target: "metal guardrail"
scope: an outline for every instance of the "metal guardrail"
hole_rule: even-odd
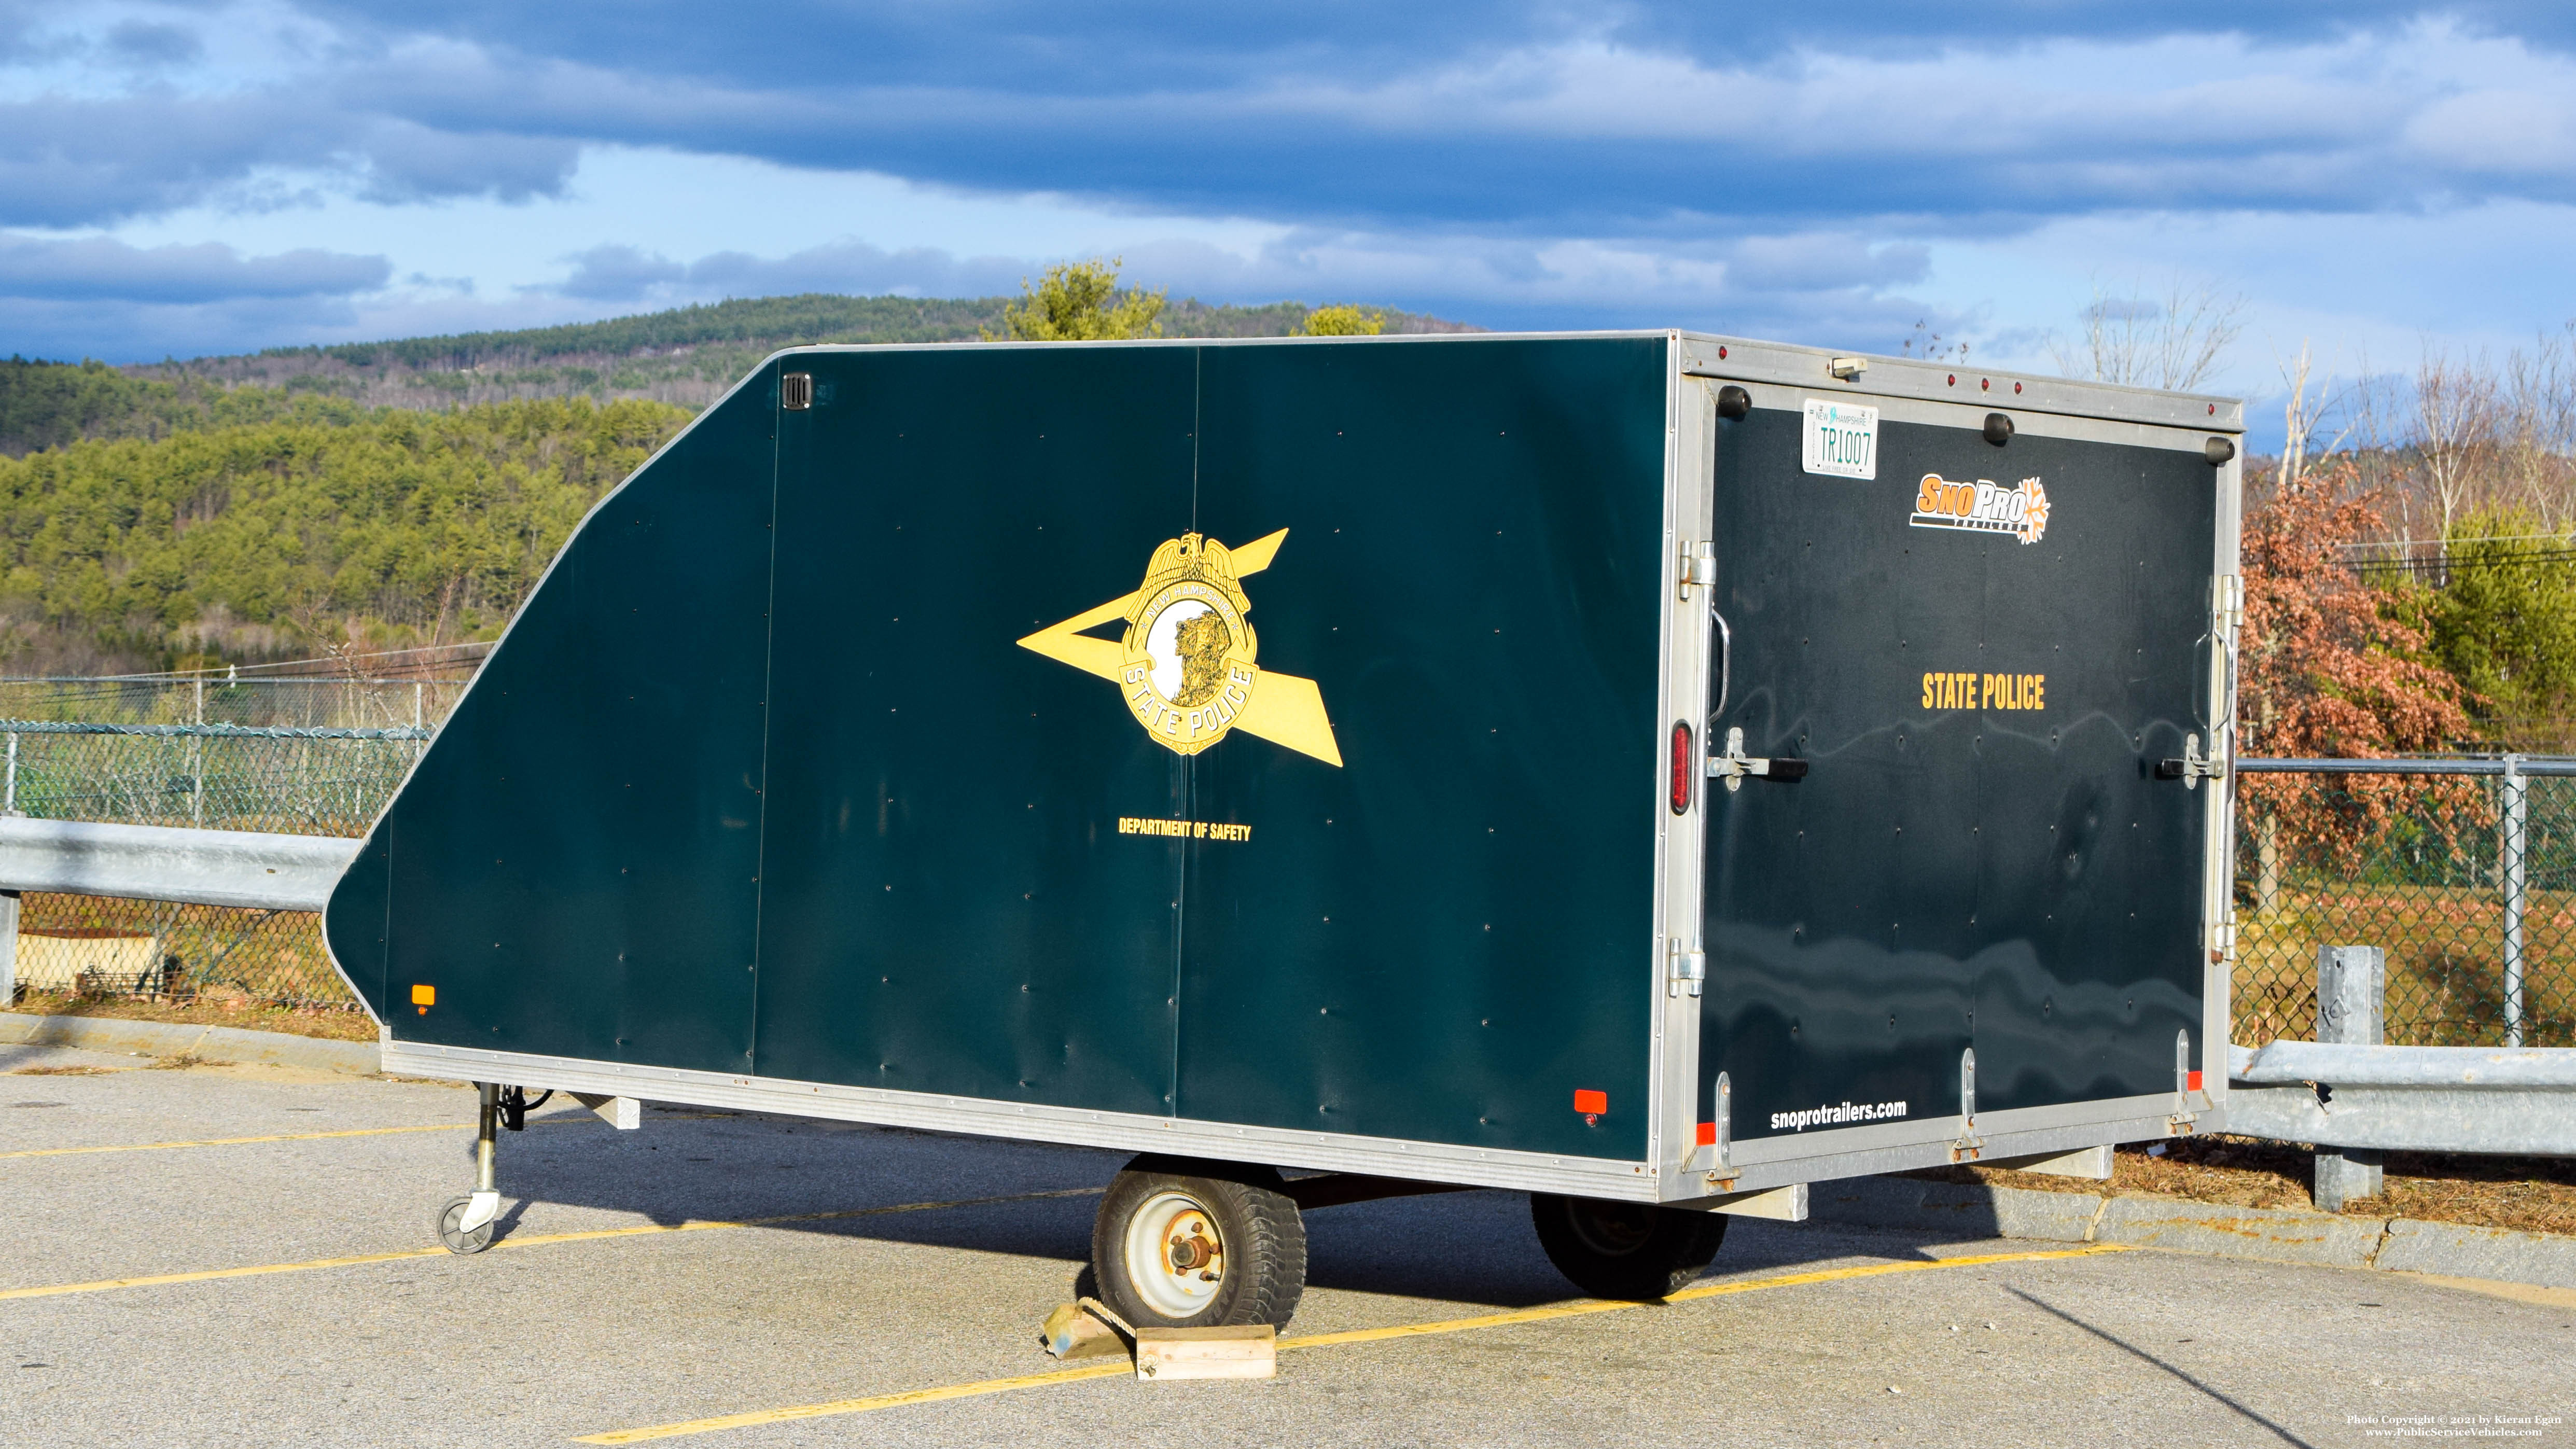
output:
[[[0,819],[0,890],[50,892],[258,909],[319,911],[362,844],[356,839],[30,819]]]
[[[362,844],[355,839],[0,817],[0,1010],[16,1001],[20,985],[21,896],[27,893],[111,898],[114,909],[133,910],[137,901],[224,908],[237,912],[235,929],[210,932],[202,924],[173,932],[167,920],[142,930],[71,932],[120,936],[150,943],[149,960],[129,963],[111,989],[165,993],[180,989],[187,965],[163,947],[181,947],[200,968],[219,965],[236,976],[243,968],[243,944],[269,922],[311,921],[309,916],[277,914],[319,912]],[[301,998],[314,994],[309,986],[280,994]],[[172,907],[148,908],[166,917]]]
[[[2374,947],[2329,947],[2319,951],[2318,1042],[2287,1040],[2229,1048],[2226,1131],[2320,1147],[2320,1201],[2376,1192],[2375,1152],[2400,1150],[2576,1156],[2576,1048],[2384,1046],[2385,956]],[[276,911],[318,912],[361,846],[357,839],[138,825],[0,818],[0,892],[46,892]],[[16,928],[15,911],[0,922],[11,940],[0,942],[0,993],[5,993]],[[2349,1191],[2331,1186],[2350,1177]]]

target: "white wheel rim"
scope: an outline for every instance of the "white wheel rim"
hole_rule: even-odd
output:
[[[1197,1198],[1180,1191],[1163,1191],[1152,1196],[1130,1215],[1123,1241],[1123,1265],[1127,1278],[1147,1307],[1169,1319],[1184,1319],[1207,1310],[1223,1287],[1226,1269],[1225,1246],[1214,1215]]]

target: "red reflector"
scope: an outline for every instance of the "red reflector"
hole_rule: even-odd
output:
[[[1606,1091],[1579,1088],[1573,1095],[1573,1108],[1576,1113],[1595,1116],[1606,1114],[1608,1110]]]
[[[1670,806],[1672,813],[1679,815],[1687,813],[1692,801],[1692,771],[1693,759],[1691,727],[1687,721],[1677,721],[1673,728],[1671,750]]]
[[[1697,1146],[1714,1146],[1716,1141],[1716,1124],[1712,1122],[1698,1123],[1696,1136]]]
[[[2203,1091],[2203,1072],[2195,1070],[2187,1073],[2187,1090],[2194,1091]]]

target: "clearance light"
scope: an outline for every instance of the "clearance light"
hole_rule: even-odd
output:
[[[1687,721],[1677,721],[1673,728],[1671,745],[1670,807],[1675,816],[1687,813],[1691,805],[1693,785],[1693,756],[1691,727]]]

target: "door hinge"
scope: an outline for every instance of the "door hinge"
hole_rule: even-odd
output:
[[[2213,618],[2221,639],[2232,643],[2242,626],[2244,603],[2242,578],[2237,575],[2218,575],[2214,581]]]
[[[1762,776],[1782,781],[1794,781],[1804,778],[1809,764],[1803,759],[1784,757],[1763,758],[1747,757],[1743,752],[1743,730],[1739,727],[1729,727],[1723,753],[1713,753],[1708,756],[1707,773],[1710,778],[1723,778],[1728,792],[1740,790],[1742,780],[1749,776]]]
[[[2197,734],[2187,735],[2185,756],[2160,760],[2155,769],[2156,778],[2168,780],[2181,779],[2187,789],[2195,789],[2201,779],[2222,780],[2226,775],[2225,760],[2215,753],[2205,758],[2200,753],[2200,743]]]
[[[1688,946],[1679,938],[1671,938],[1668,956],[1668,996],[1677,997],[1684,995],[1694,998],[1701,996],[1705,979],[1705,951],[1694,945]]]
[[[1692,587],[1713,585],[1716,577],[1716,565],[1713,543],[1685,544],[1680,557],[1678,572],[1678,596],[1688,600]]]

